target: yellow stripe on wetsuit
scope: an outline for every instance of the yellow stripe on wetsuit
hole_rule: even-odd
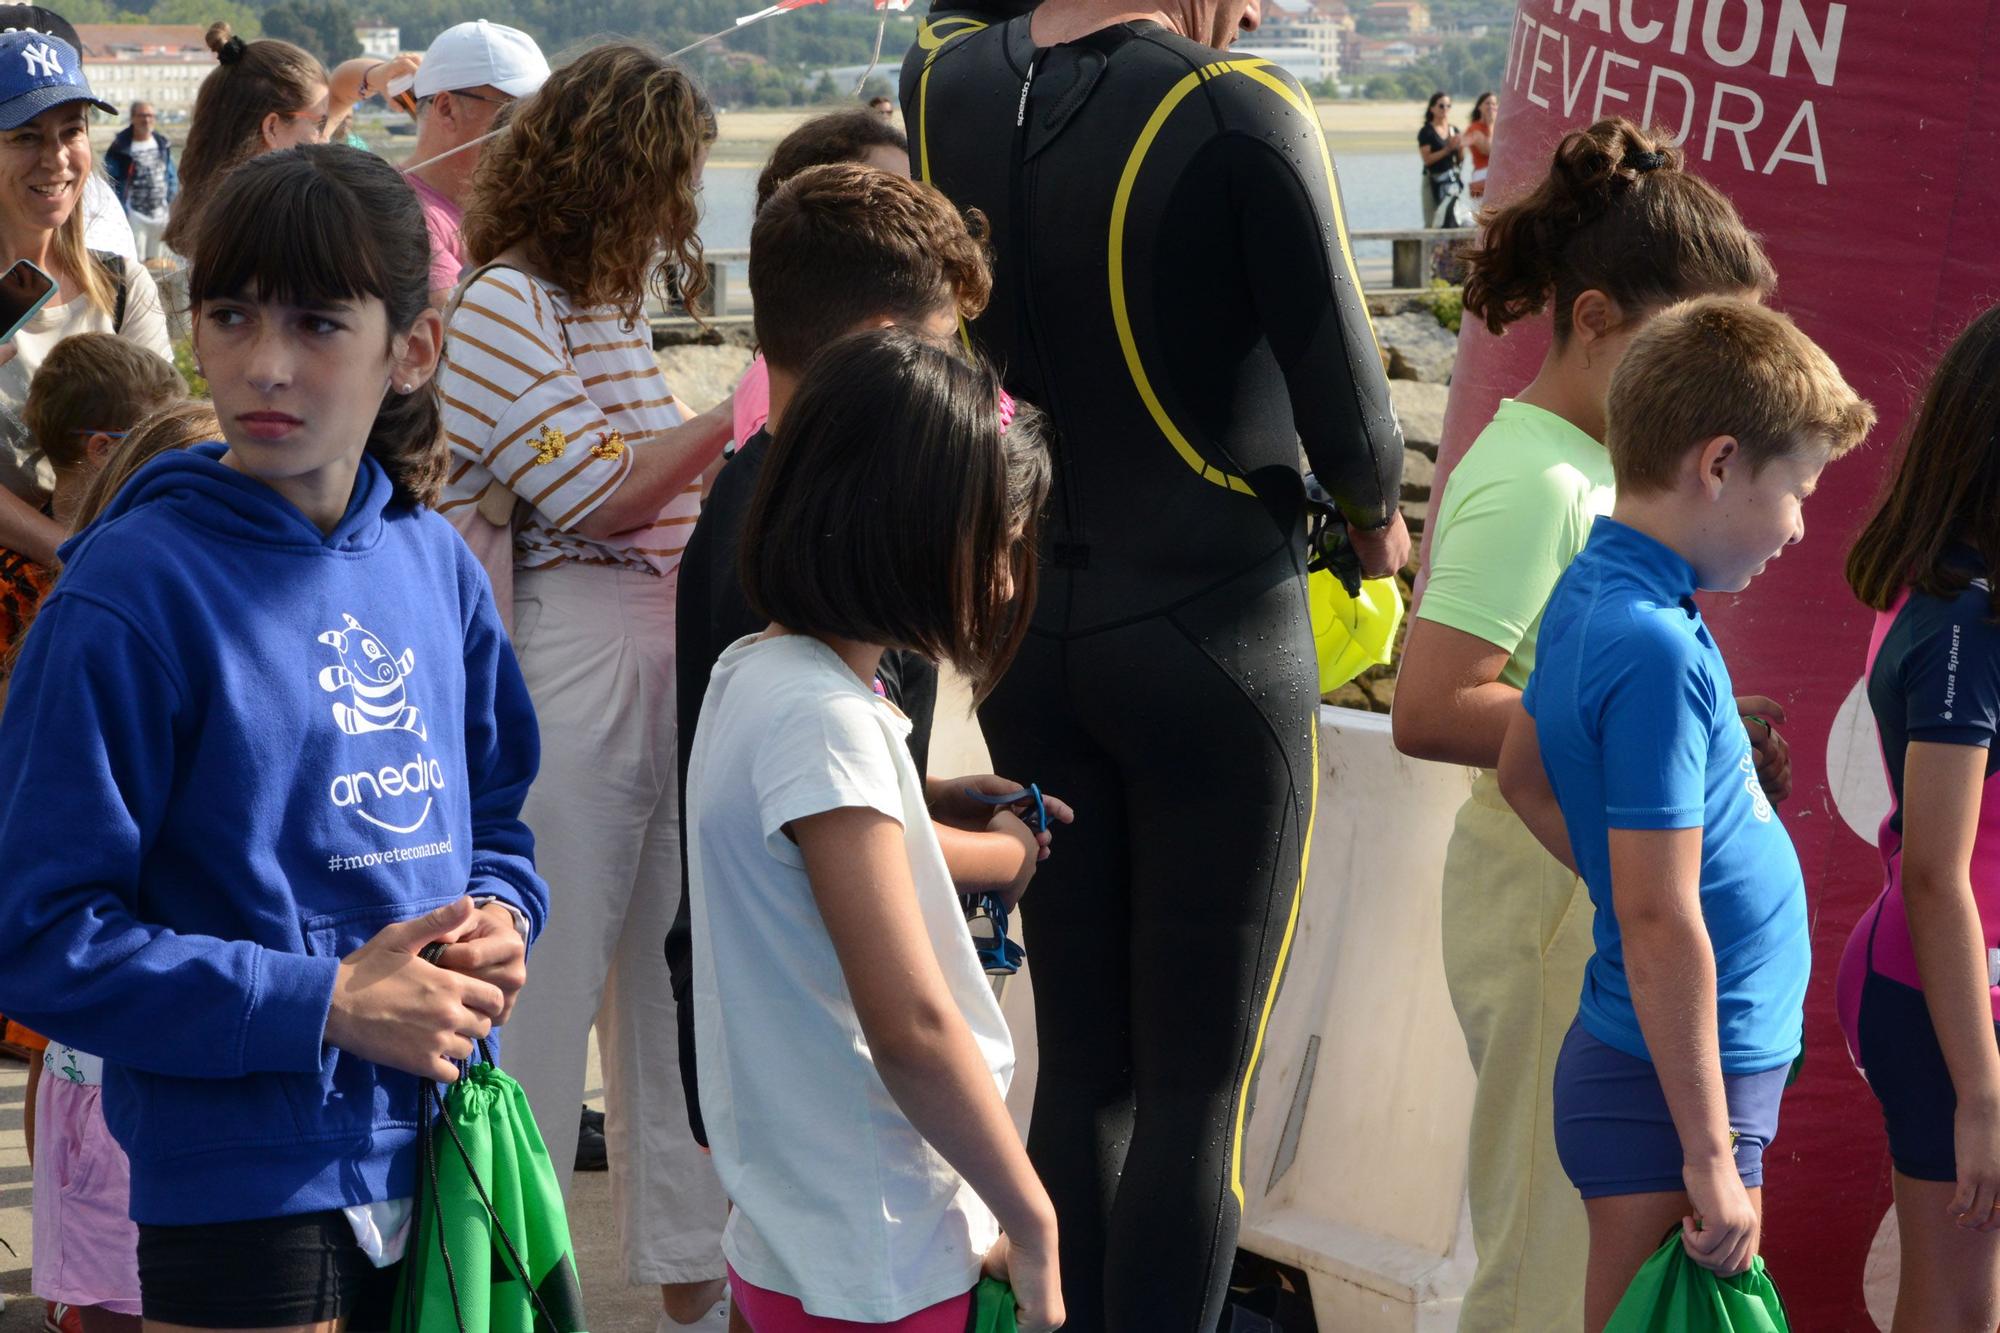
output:
[[[1299,878],[1292,896],[1285,927],[1257,1026],[1251,1052],[1237,1097],[1232,1134],[1230,1165],[1230,1188],[1238,1204],[1240,1217],[1246,1206],[1242,1177],[1242,1156],[1250,1093],[1253,1087],[1275,1001],[1299,922],[1316,812],[1318,775],[1317,744],[1317,708],[1308,719],[1311,766],[1307,795],[1308,804],[1300,856]]]
[[[917,45],[927,53],[919,80],[918,115],[919,150],[919,179],[926,184],[933,184],[928,156],[927,106],[928,85],[932,66],[945,46],[954,39],[988,27],[987,22],[965,17],[947,17],[934,22],[925,18],[920,24]]]
[[[1121,348],[1134,386],[1157,427],[1183,461],[1205,481],[1248,496],[1255,493],[1246,480],[1207,462],[1167,413],[1147,374],[1133,333],[1128,306],[1124,268],[1125,232],[1131,197],[1146,155],[1173,112],[1191,91],[1210,79],[1232,74],[1245,76],[1273,91],[1310,123],[1328,184],[1331,216],[1348,277],[1358,294],[1359,286],[1330,153],[1316,110],[1271,72],[1270,62],[1257,58],[1221,61],[1196,69],[1170,89],[1143,128],[1126,162],[1113,202],[1109,239],[1109,282],[1112,313]]]
[[[928,87],[932,66],[946,45],[956,38],[987,28],[988,24],[979,20],[963,17],[948,17],[933,22],[927,18],[921,21],[917,41],[919,48],[927,52],[919,79],[918,94],[919,179],[926,185],[934,185],[929,164],[929,138],[927,124]],[[965,317],[961,314],[957,319],[959,339],[969,353],[974,349]]]

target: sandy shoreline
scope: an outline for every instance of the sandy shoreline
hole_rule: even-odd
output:
[[[1423,118],[1424,103],[1395,101],[1322,101],[1316,104],[1332,153],[1414,150],[1416,131]],[[823,108],[793,110],[738,110],[719,116],[720,137],[711,156],[711,164],[719,167],[760,168],[775,143]]]

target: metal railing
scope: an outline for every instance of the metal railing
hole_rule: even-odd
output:
[[[1390,287],[1368,289],[1374,294],[1387,295],[1405,294],[1428,289],[1429,252],[1435,246],[1469,240],[1477,234],[1475,228],[1417,229],[1376,229],[1348,232],[1349,243],[1388,242],[1391,246]],[[730,316],[728,265],[746,262],[750,256],[747,248],[709,249],[703,251],[709,285],[700,305],[703,316]],[[676,317],[662,310],[654,315],[655,320]]]

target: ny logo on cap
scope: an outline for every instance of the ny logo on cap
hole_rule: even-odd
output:
[[[52,46],[44,43],[23,48],[22,53],[29,75],[35,77],[61,76],[63,72],[58,53]]]

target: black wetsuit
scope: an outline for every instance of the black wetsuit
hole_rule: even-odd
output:
[[[1023,911],[1037,1012],[1040,1064],[1029,1151],[1059,1210],[1068,1327],[1076,1333],[1208,1333],[1219,1315],[1241,1215],[1241,1132],[1278,972],[1295,926],[1315,783],[1316,670],[1305,595],[1300,447],[1351,523],[1374,528],[1396,512],[1403,448],[1347,247],[1323,137],[1309,100],[1285,72],[1256,58],[1233,58],[1144,22],[1037,51],[1026,18],[934,10],[903,67],[903,106],[918,174],[990,220],[997,287],[969,336],[1002,366],[1009,389],[1053,417],[1056,467],[1033,634],[980,716],[999,771],[1069,800],[1078,813],[1031,887]]]

